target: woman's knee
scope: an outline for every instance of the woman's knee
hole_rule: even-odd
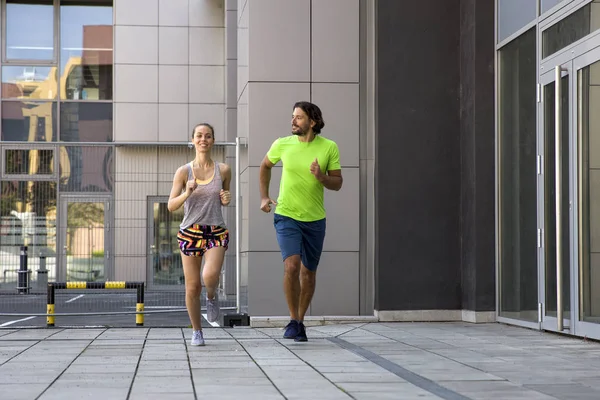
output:
[[[200,296],[202,288],[201,282],[199,281],[191,281],[193,282],[186,281],[185,287],[186,289],[186,294],[195,297]]]

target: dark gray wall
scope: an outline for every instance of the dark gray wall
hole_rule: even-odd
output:
[[[378,0],[377,5],[377,82],[377,102],[378,106],[375,178],[376,188],[376,278],[375,309],[382,310],[460,309],[494,310],[494,256],[493,71],[493,46],[493,0],[473,1],[447,0]],[[487,22],[491,9],[491,37],[486,29],[479,39],[476,27]],[[490,3],[492,8],[480,7],[479,3]],[[479,56],[479,49],[492,57]]]
[[[457,0],[378,0],[377,90],[378,116],[376,167],[375,177],[378,228],[376,306],[378,310],[457,309],[461,306],[459,235],[460,166],[459,73],[458,53],[459,43],[459,9]]]
[[[461,159],[461,266],[462,308],[477,311],[495,311],[495,237],[494,198],[495,194],[494,171],[494,42],[494,0],[461,0],[460,27]]]

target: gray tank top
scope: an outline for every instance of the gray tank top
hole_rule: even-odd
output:
[[[222,207],[220,197],[220,192],[223,186],[220,170],[218,162],[215,162],[214,169],[215,169],[213,178],[209,183],[203,184],[199,184],[184,203],[184,216],[180,226],[182,230],[194,224],[212,226],[218,226],[226,228],[222,213]],[[188,170],[188,181],[194,179],[192,167],[192,163],[187,164]]]

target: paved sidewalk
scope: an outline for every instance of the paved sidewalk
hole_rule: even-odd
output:
[[[47,400],[54,399],[296,399],[516,399],[531,400],[554,399],[600,399],[600,344],[499,324],[435,323],[371,323],[344,325],[327,325],[308,328],[309,342],[301,343],[281,339],[282,330],[277,328],[205,328],[206,347],[188,347],[190,330],[173,328],[89,329],[0,329],[0,400],[33,399]]]

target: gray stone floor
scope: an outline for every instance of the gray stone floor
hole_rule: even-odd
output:
[[[600,399],[600,343],[592,342],[498,324],[436,323],[370,323],[315,326],[308,328],[309,342],[301,343],[281,339],[282,330],[277,328],[205,328],[206,347],[188,347],[191,331],[177,328],[85,329],[0,329],[0,400],[33,399],[237,399],[487,399]]]

